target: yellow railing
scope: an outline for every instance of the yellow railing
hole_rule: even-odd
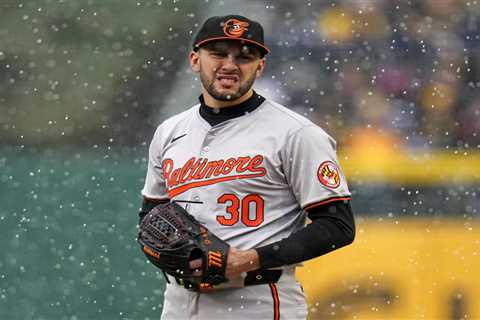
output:
[[[349,182],[360,183],[379,182],[403,184],[435,185],[437,184],[480,183],[480,153],[431,152],[427,151],[423,152],[399,152],[380,150],[375,150],[371,152],[363,151],[346,150],[339,155],[340,162],[348,178]]]

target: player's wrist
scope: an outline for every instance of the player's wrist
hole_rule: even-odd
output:
[[[250,250],[246,250],[245,253],[246,258],[245,259],[246,263],[245,265],[247,270],[244,271],[247,272],[257,270],[260,268],[260,262],[258,252],[254,249],[248,249]]]
[[[257,251],[254,249],[244,250],[240,250],[235,248],[231,248],[228,259],[227,264],[226,272],[227,278],[232,279],[240,276],[241,274],[256,270],[259,268],[259,260]]]

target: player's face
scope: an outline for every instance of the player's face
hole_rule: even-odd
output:
[[[245,95],[251,88],[256,78],[260,77],[263,71],[265,62],[256,48],[244,45],[236,41],[215,41],[203,47],[197,52],[192,52],[190,59],[193,70],[199,72],[201,82],[204,88],[211,97],[220,101],[234,101]]]

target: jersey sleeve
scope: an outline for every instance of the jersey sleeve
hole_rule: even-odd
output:
[[[338,162],[336,151],[336,142],[324,131],[319,127],[315,125],[310,125],[302,128],[293,133],[289,136],[281,152],[284,172],[296,198],[302,208],[307,209],[333,201],[350,200],[351,196],[345,176]]]
[[[156,131],[153,137],[149,147],[149,156],[147,170],[144,187],[141,192],[144,198],[157,200],[168,199],[168,196],[165,184],[165,180],[163,176],[162,160],[162,152],[161,131],[161,126],[159,126]]]

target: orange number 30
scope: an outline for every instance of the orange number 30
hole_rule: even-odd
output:
[[[235,194],[224,194],[218,198],[217,202],[221,204],[227,203],[226,211],[227,215],[217,215],[216,219],[221,225],[231,226],[237,223],[240,219],[245,226],[250,227],[255,227],[260,225],[264,220],[264,201],[258,194],[250,194],[246,196],[241,200]]]

